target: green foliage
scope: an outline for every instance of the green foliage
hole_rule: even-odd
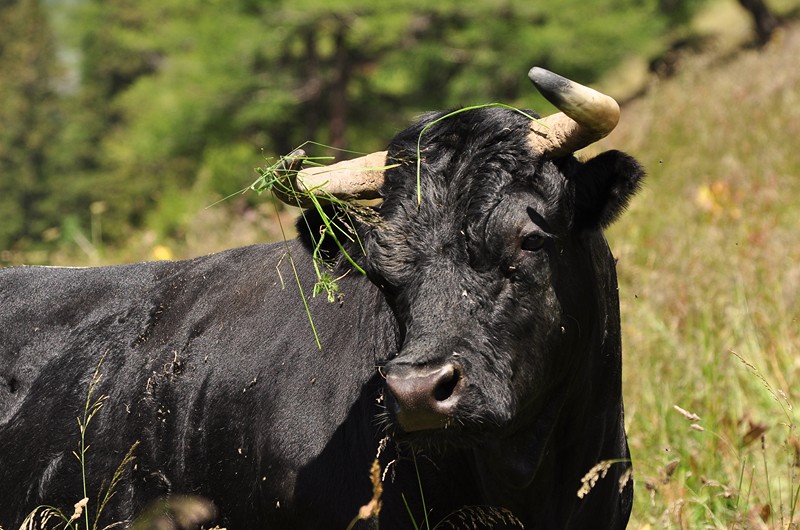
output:
[[[3,125],[0,140],[0,197],[4,217],[0,234],[0,248],[20,250],[78,244],[82,237],[98,249],[128,240],[138,230],[153,229],[158,240],[179,242],[190,229],[188,210],[212,203],[245,185],[261,152],[284,153],[307,140],[317,140],[337,149],[352,146],[363,152],[376,150],[421,111],[498,101],[521,107],[545,108],[524,77],[534,63],[590,83],[633,51],[646,54],[659,47],[661,35],[674,23],[657,0],[544,1],[496,0],[467,4],[450,0],[433,3],[414,0],[382,4],[360,0],[268,2],[241,0],[198,3],[185,0],[89,0],[49,4],[58,39],[55,44],[36,0],[14,0],[0,11],[9,29],[0,39],[36,52],[36,63],[0,46],[3,76],[15,81],[0,85]],[[97,202],[105,205],[100,233],[91,208]],[[25,18],[42,29],[26,29],[20,21]],[[71,218],[69,233],[62,225]]]
[[[55,84],[59,72],[55,60],[55,45],[44,13],[37,0],[21,0],[11,4],[0,4],[0,70],[2,77],[0,84],[0,248],[8,248],[38,236],[47,226],[44,218],[53,215],[52,205],[58,201],[45,190],[56,181],[51,161],[53,154],[52,140],[58,130],[59,112]]]

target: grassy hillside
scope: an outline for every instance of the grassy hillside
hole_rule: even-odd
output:
[[[636,499],[630,528],[637,530],[669,528],[798,528],[800,513],[800,373],[800,25],[786,26],[766,49],[740,51],[741,35],[748,35],[747,21],[730,1],[730,15],[697,18],[702,30],[722,23],[735,30],[701,55],[683,58],[675,78],[649,81],[645,94],[625,106],[619,129],[591,150],[622,149],[638,157],[648,169],[648,183],[625,216],[610,230],[609,239],[619,262],[625,357],[624,382],[628,430],[635,470]],[[225,218],[225,211],[198,204],[190,212],[176,207],[175,216],[188,216],[185,248],[157,247],[154,233],[146,233],[128,249],[109,257],[88,237],[81,247],[91,263],[128,261],[158,257],[186,257],[279,236],[272,205],[266,201],[253,209],[243,202],[241,218]],[[290,227],[295,211],[282,212],[284,227]],[[55,262],[75,262],[75,256],[56,257]]]
[[[636,472],[636,501],[631,528],[795,528],[799,520],[800,448],[798,429],[800,398],[800,124],[800,26],[786,27],[766,49],[731,53],[713,50],[684,62],[676,78],[651,83],[645,96],[626,106],[620,126],[601,148],[620,148],[637,156],[649,170],[648,184],[624,218],[610,231],[609,238],[619,260],[625,355],[624,382],[628,428]]]

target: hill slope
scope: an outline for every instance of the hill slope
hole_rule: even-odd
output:
[[[637,479],[637,498],[631,528],[732,528],[735,522],[749,528],[786,528],[790,520],[797,522],[800,461],[797,412],[791,408],[800,401],[800,286],[800,67],[800,25],[787,26],[763,51],[749,50],[727,55],[712,52],[686,60],[676,78],[652,83],[646,96],[626,106],[620,127],[601,147],[620,148],[637,156],[649,170],[647,186],[609,236],[619,261],[624,337],[627,418]],[[701,417],[693,420],[676,410],[676,405]]]

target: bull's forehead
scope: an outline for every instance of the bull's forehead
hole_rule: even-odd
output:
[[[548,234],[557,235],[568,229],[569,209],[566,179],[562,170],[564,161],[545,160],[532,151],[526,140],[527,121],[516,115],[494,118],[494,126],[484,120],[470,126],[471,120],[460,121],[450,128],[433,128],[432,134],[423,136],[420,165],[414,160],[420,127],[400,134],[390,147],[389,158],[402,164],[388,171],[383,191],[385,201],[381,207],[382,227],[371,236],[370,255],[374,268],[390,285],[412,284],[433,269],[440,283],[447,277],[460,285],[475,284],[492,290],[495,278],[509,262],[510,255],[519,245],[519,238],[536,226]]]
[[[563,203],[567,184],[563,169],[569,166],[570,160],[551,161],[531,149],[528,139],[530,120],[519,113],[505,109],[480,109],[463,113],[438,121],[435,116],[412,127],[397,136],[389,147],[390,161],[401,163],[399,167],[388,171],[384,190],[385,206],[382,213],[388,222],[413,223],[439,230],[449,225],[451,229],[463,230],[465,225],[481,224],[510,195],[525,196],[532,207],[554,227],[565,223]]]
[[[489,239],[491,225],[497,238],[497,232],[513,230],[532,220],[550,233],[562,233],[568,229],[571,214],[567,180],[563,171],[571,162],[567,160],[555,161],[542,158],[532,151],[525,138],[528,124],[523,122],[510,127],[474,132],[466,137],[452,136],[443,140],[434,136],[422,152],[420,163],[407,164],[389,172],[384,205],[381,212],[386,223],[401,232],[414,235],[415,240],[426,246],[453,245],[464,238],[474,243]]]

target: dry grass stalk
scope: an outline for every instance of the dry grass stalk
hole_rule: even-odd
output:
[[[450,528],[456,530],[461,530],[468,529],[477,530],[481,528],[494,528],[501,525],[524,529],[522,522],[510,511],[504,508],[500,508],[488,506],[467,506],[450,514],[444,519],[434,526],[434,530],[442,530],[446,528]]]
[[[619,492],[622,493],[622,492],[629,481],[631,480],[633,471],[633,467],[631,466],[626,469],[624,473],[620,476],[619,481]]]
[[[673,405],[673,408],[685,417],[694,422],[698,422],[702,419],[696,414],[692,412],[686,410],[677,405]]]
[[[74,514],[70,517],[69,521],[70,523],[76,520],[82,516],[84,509],[88,503],[88,497],[84,497],[84,498],[77,502],[74,506]]]
[[[32,511],[24,520],[19,530],[46,530],[49,526],[51,520],[55,519],[55,522],[61,522],[66,521],[66,517],[57,509],[50,506],[39,506]]]
[[[598,463],[589,470],[581,479],[582,487],[577,491],[577,496],[582,499],[592,490],[598,481],[606,476],[608,471],[614,464],[625,463],[629,463],[629,460],[604,460]],[[631,479],[633,469],[630,465],[620,476],[618,480],[618,486],[620,493]]]
[[[360,508],[358,518],[361,520],[366,520],[370,518],[377,518],[380,512],[381,506],[381,499],[383,488],[381,478],[381,469],[377,457],[373,462],[370,471],[370,477],[373,488],[373,495],[371,500],[366,504]]]
[[[582,499],[587,495],[600,479],[605,477],[612,465],[618,461],[614,460],[604,460],[593,466],[585,476],[581,479],[582,487],[577,491],[577,496]]]

